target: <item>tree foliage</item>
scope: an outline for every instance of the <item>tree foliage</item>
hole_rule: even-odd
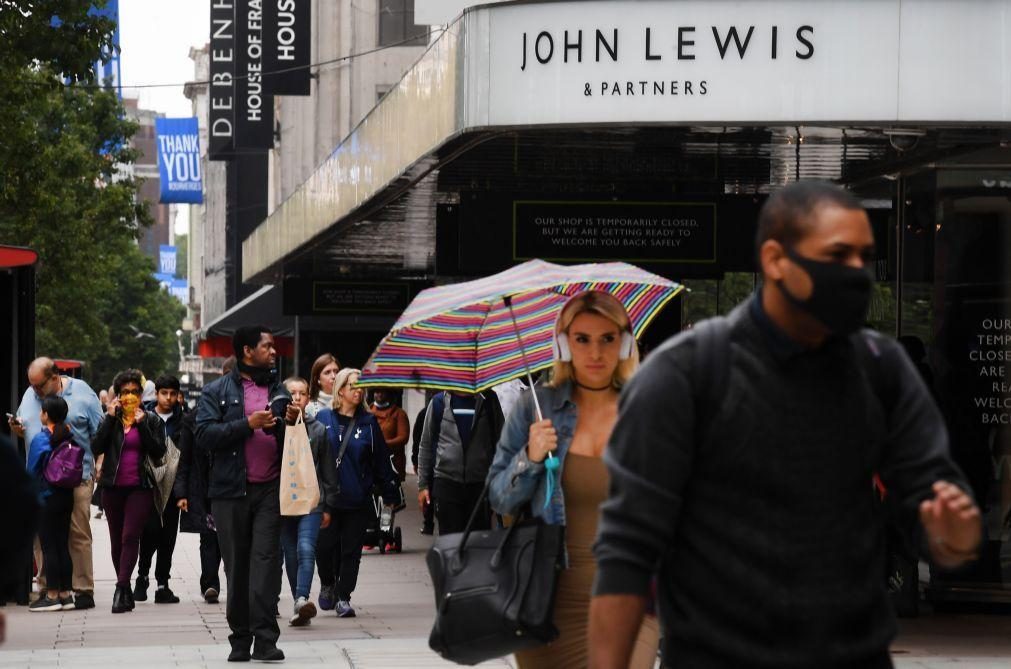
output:
[[[150,375],[173,369],[177,354],[174,332],[182,316],[181,307],[152,279],[153,262],[141,254],[136,242],[142,229],[152,221],[144,203],[137,200],[138,184],[125,170],[137,157],[128,142],[136,130],[113,91],[94,86],[94,63],[111,52],[113,23],[107,19],[87,14],[90,3],[69,0],[33,1],[0,0],[0,161],[0,242],[31,247],[39,253],[36,333],[38,351],[47,355],[84,360],[86,377],[101,387],[122,367],[139,366]],[[136,339],[130,324],[155,336]]]

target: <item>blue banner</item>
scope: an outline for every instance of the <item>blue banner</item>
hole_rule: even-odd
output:
[[[203,202],[202,193],[198,124],[197,117],[176,119],[162,118],[155,118],[160,180],[160,203],[182,203],[199,204]]]
[[[167,290],[171,290],[172,284],[175,279],[173,275],[169,274],[159,273],[153,273],[154,278],[158,281],[161,287]]]
[[[171,276],[176,274],[177,260],[177,250],[175,246],[165,245],[159,245],[159,273]]]
[[[171,295],[176,298],[185,305],[189,303],[189,292],[188,281],[185,279],[173,279],[171,285],[168,290]]]

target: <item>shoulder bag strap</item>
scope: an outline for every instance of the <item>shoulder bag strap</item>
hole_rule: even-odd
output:
[[[726,317],[717,316],[700,322],[696,327],[696,348],[693,363],[692,382],[695,389],[694,398],[696,405],[695,417],[696,425],[696,449],[704,446],[711,436],[713,429],[712,423],[717,417],[725,397],[730,375],[730,325]]]
[[[350,436],[357,424],[357,416],[353,416],[345,431],[339,433],[340,435],[340,447],[336,459],[336,467],[338,470],[346,451],[351,437]],[[339,429],[339,420],[337,423]]]
[[[896,383],[896,376],[891,369],[886,370],[885,352],[877,339],[878,335],[872,331],[861,330],[851,336],[851,341],[863,371],[884,411],[886,420],[890,417],[895,407],[898,403],[899,389]]]

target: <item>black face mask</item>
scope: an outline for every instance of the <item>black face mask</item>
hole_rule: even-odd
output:
[[[257,386],[269,386],[276,376],[276,370],[270,368],[250,366],[239,360],[237,364],[240,373],[248,375]]]
[[[818,261],[803,257],[788,247],[784,247],[787,257],[806,272],[812,281],[813,289],[809,298],[802,300],[790,293],[782,281],[777,282],[779,289],[789,302],[808,313],[837,335],[848,335],[858,330],[864,325],[868,311],[872,292],[873,280],[869,270],[856,268],[833,262]]]

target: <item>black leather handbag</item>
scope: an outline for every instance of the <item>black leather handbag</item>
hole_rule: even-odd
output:
[[[459,664],[471,665],[551,642],[559,636],[552,621],[558,579],[565,562],[564,526],[547,524],[535,519],[519,520],[507,528],[472,532],[471,529],[488,493],[487,485],[463,533],[439,536],[425,559],[434,585],[437,614],[429,640],[430,647],[442,657]]]

